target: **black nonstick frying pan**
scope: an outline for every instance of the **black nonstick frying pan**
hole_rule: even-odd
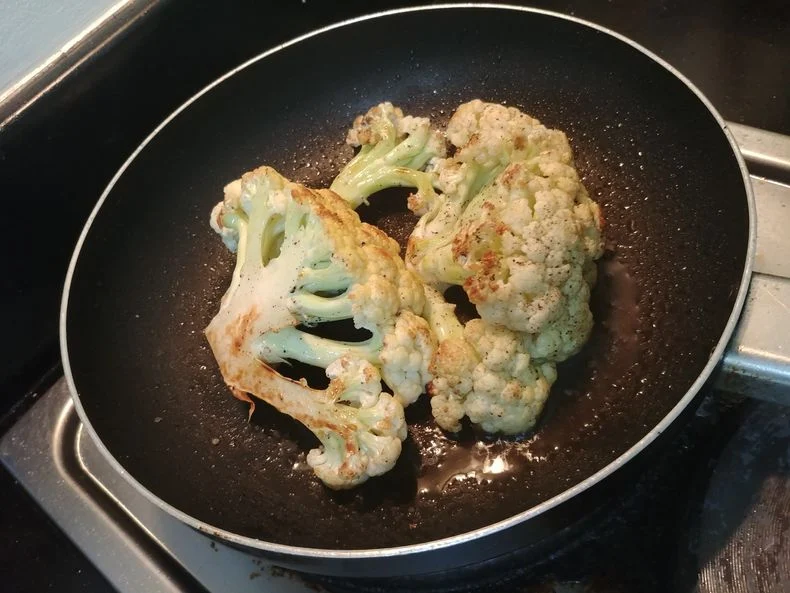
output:
[[[593,25],[555,14],[507,7],[454,6],[383,13],[321,30],[259,56],[199,93],[153,132],[113,178],[83,231],[70,268],[63,300],[61,335],[64,364],[80,417],[115,466],[153,501],[192,526],[237,545],[258,550],[289,567],[330,574],[412,574],[447,569],[487,559],[532,542],[576,517],[590,491],[606,487],[616,470],[637,456],[691,408],[732,332],[748,287],[754,232],[753,204],[746,170],[726,126],[707,101],[682,76],[634,43]],[[212,205],[222,198],[222,185],[264,162],[309,185],[326,185],[352,153],[342,140],[354,116],[384,99],[443,124],[457,104],[475,98],[507,103],[567,132],[587,188],[604,210],[608,248],[593,299],[596,327],[586,350],[564,365],[537,431],[519,440],[486,440],[469,433],[454,441],[433,427],[425,401],[410,409],[411,433],[395,470],[353,491],[334,493],[323,487],[304,464],[304,453],[315,444],[307,430],[262,404],[249,424],[245,405],[231,397],[220,376],[202,331],[217,310],[234,261],[207,223]],[[401,238],[410,224],[401,193],[373,197],[374,206],[360,213]]]

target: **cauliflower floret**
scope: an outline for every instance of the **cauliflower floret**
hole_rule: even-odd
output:
[[[428,366],[433,350],[431,340],[417,336],[424,299],[422,286],[399,258],[398,244],[377,228],[360,222],[358,215],[340,198],[328,190],[314,191],[290,182],[266,166],[244,175],[239,183],[230,185],[222,205],[212,213],[212,225],[225,238],[236,235],[237,259],[232,281],[217,312],[205,332],[226,382],[236,396],[249,402],[248,392],[307,425],[323,442],[324,453],[315,453],[309,458],[318,476],[332,487],[350,487],[393,466],[401,447],[402,401],[413,401],[417,382],[428,376],[419,372]],[[282,377],[270,366],[293,360],[324,368],[332,380],[325,393]],[[371,334],[361,342],[347,342],[321,337],[298,327],[348,319]],[[386,375],[396,397],[381,393],[380,374]],[[358,417],[349,412],[349,406],[360,411]],[[413,341],[403,338],[414,333]],[[381,357],[383,347],[389,356]]]
[[[348,297],[351,301],[354,323],[357,328],[376,329],[382,320],[394,319],[400,309],[401,302],[397,290],[393,290],[393,284],[380,275],[372,275],[364,282],[356,285],[349,290]]]
[[[594,321],[589,307],[590,291],[596,280],[596,260],[603,254],[602,219],[598,205],[590,199],[574,167],[572,150],[564,133],[549,128],[515,108],[474,100],[460,106],[450,119],[445,135],[456,149],[450,158],[438,151],[426,161],[424,171],[412,171],[411,185],[419,190],[408,198],[407,207],[421,217],[410,237],[406,253],[406,264],[430,287],[425,315],[439,342],[429,368],[431,404],[436,421],[446,430],[459,431],[464,415],[486,430],[511,434],[529,429],[536,421],[556,376],[555,364],[577,353],[589,336]],[[356,120],[349,140],[370,151],[401,130],[408,118],[390,104],[382,104]],[[453,284],[462,287],[482,318],[462,326],[440,294]],[[379,164],[366,162],[366,175],[372,175]],[[347,180],[353,160],[340,176]],[[384,186],[407,185],[400,182],[390,182]]]
[[[409,266],[426,282],[441,289],[453,284],[462,286],[484,321],[533,336],[528,353],[538,361],[559,362],[578,352],[589,335],[593,321],[589,306],[590,289],[595,280],[595,260],[603,254],[600,208],[589,197],[572,164],[572,153],[564,133],[546,128],[536,120],[510,108],[473,101],[460,107],[448,125],[448,138],[459,147],[454,157],[437,161],[432,170],[443,193],[419,221],[409,241],[406,258]]]
[[[533,364],[525,346],[531,341],[525,336],[501,327],[493,326],[480,319],[473,319],[464,328],[464,336],[468,343],[474,344],[481,358],[473,373],[473,388],[465,402],[465,410],[471,421],[490,433],[519,434],[534,427],[547,399],[552,385],[556,379],[556,367],[551,363]]]
[[[227,225],[223,223],[223,217],[232,217],[230,209],[227,205],[233,204],[234,209],[238,208],[240,204],[241,192],[241,180],[235,180],[224,187],[224,200],[216,204],[211,212],[210,219],[210,224],[211,228],[220,235],[224,243],[229,250],[234,253],[237,251],[239,239],[239,225],[237,220],[229,220]]]
[[[426,320],[408,311],[403,311],[397,319],[394,330],[385,336],[380,356],[384,380],[390,387],[404,406],[411,404],[424,392],[426,386],[431,379],[429,364],[436,347],[436,340]]]
[[[438,425],[449,432],[457,432],[461,430],[461,421],[466,414],[465,402],[467,398],[474,390],[473,376],[479,361],[479,357],[474,347],[464,339],[462,329],[458,335],[440,341],[430,365],[430,369],[433,379],[428,385],[432,414]]]
[[[530,340],[529,336],[487,323],[481,319],[473,319],[463,327],[454,315],[454,306],[446,303],[438,292],[427,288],[428,304],[426,317],[439,338],[439,345],[431,362],[430,370],[434,378],[429,385],[432,412],[437,424],[446,430],[456,432],[460,430],[462,417],[468,416],[470,421],[489,433],[519,434],[531,429],[537,421],[556,377],[556,369],[552,363],[534,364],[527,350]]]
[[[345,489],[362,483],[369,477],[380,475],[391,470],[401,453],[401,443],[407,435],[407,428],[402,408],[396,400],[389,395],[381,392],[380,377],[377,370],[369,362],[342,357],[327,367],[326,372],[331,381],[324,393],[313,393],[308,396],[319,400],[319,395],[336,402],[337,411],[333,409],[321,410],[326,418],[317,418],[310,423],[303,421],[320,439],[323,447],[309,451],[306,459],[308,464],[325,484],[334,489]],[[316,406],[306,401],[306,410]],[[338,419],[344,417],[345,423],[338,425]]]
[[[458,220],[471,199],[497,176],[508,163],[515,160],[531,158],[544,152],[554,152],[553,145],[557,143],[554,130],[548,130],[535,119],[514,108],[474,100],[459,106],[448,123],[446,136],[457,149],[451,158],[433,158],[426,170],[433,175],[433,185],[442,192],[440,197],[435,192],[421,191],[409,198],[408,208],[422,217],[412,235],[416,238],[423,240],[439,235]],[[570,160],[570,149],[566,157]]]
[[[590,199],[570,166],[539,167],[540,172],[548,176],[536,179],[527,163],[518,162],[509,165],[493,184],[480,193],[479,216],[466,227],[467,232],[453,245],[457,253],[474,254],[464,267],[472,273],[463,284],[471,301],[476,304],[481,317],[492,323],[503,325],[513,330],[533,334],[535,338],[531,354],[537,359],[561,361],[577,352],[589,336],[593,321],[589,307],[590,283],[594,278],[588,271],[603,250],[597,206]],[[577,205],[589,215],[582,217],[576,215]],[[490,249],[496,242],[501,246],[497,249]]]
[[[221,221],[235,224],[238,232],[246,237],[245,250],[239,250],[239,265],[244,266],[244,274],[239,267],[233,282],[256,286],[248,293],[232,286],[229,291],[241,302],[254,301],[259,311],[265,312],[266,324],[255,340],[255,353],[263,361],[272,364],[293,360],[324,368],[345,353],[351,353],[378,366],[382,374],[392,374],[380,358],[380,351],[386,337],[394,331],[399,313],[405,310],[420,316],[424,303],[423,286],[400,260],[398,244],[378,228],[360,222],[358,215],[341,199],[328,190],[313,191],[289,182],[266,167],[242,176],[241,193],[227,192]],[[299,325],[314,326],[324,322],[352,319],[355,327],[371,331],[371,338],[360,342],[347,343],[320,337],[300,329]],[[431,354],[417,348],[413,354],[426,357],[426,366]],[[410,401],[413,387],[408,386],[408,396],[394,395],[403,401]],[[253,231],[260,240],[250,238]]]
[[[428,118],[405,116],[401,109],[386,102],[373,107],[365,114],[357,117],[347,135],[347,143],[360,149],[356,156],[347,164],[329,188],[345,199],[355,208],[366,201],[371,194],[388,187],[417,187],[417,195],[432,193],[431,177],[421,171],[432,159],[444,156],[447,150],[442,134],[432,128]]]
[[[400,301],[400,308],[418,312],[423,311],[426,303],[423,283],[413,271],[406,269],[401,269],[398,279],[398,294]]]
[[[528,143],[530,134],[536,139],[540,138],[536,130],[540,123],[535,119],[513,107],[490,103],[476,99],[459,106],[448,123],[446,134],[450,142],[458,148],[454,156],[456,160],[465,163],[473,163],[481,167],[490,169],[524,157],[535,148]]]

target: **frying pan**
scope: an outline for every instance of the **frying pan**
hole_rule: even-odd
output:
[[[600,27],[558,14],[514,7],[457,5],[394,11],[349,21],[309,34],[265,53],[224,76],[183,105],[147,138],[111,181],[82,232],[69,269],[62,305],[61,342],[65,370],[82,423],[117,469],[155,503],[188,524],[232,544],[255,550],[286,566],[310,572],[353,575],[415,574],[454,568],[509,552],[560,528],[585,509],[585,497],[609,485],[621,467],[638,456],[692,407],[731,335],[748,287],[754,238],[753,200],[746,170],[728,129],[706,99],[676,71],[636,44]],[[304,465],[304,453],[316,443],[306,430],[263,404],[248,423],[245,408],[225,388],[202,332],[217,310],[234,261],[207,223],[224,184],[263,162],[308,185],[326,185],[351,155],[342,138],[354,116],[384,99],[443,124],[457,104],[477,97],[515,106],[568,133],[584,183],[605,214],[607,246],[592,302],[597,324],[587,348],[564,366],[539,426],[521,439],[486,439],[467,431],[455,440],[433,427],[425,401],[409,409],[410,436],[395,470],[352,491],[337,493],[326,490]],[[404,212],[402,194],[374,197],[374,208],[360,213],[402,239],[412,221]]]

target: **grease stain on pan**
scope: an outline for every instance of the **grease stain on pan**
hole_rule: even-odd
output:
[[[507,479],[511,473],[520,471],[524,464],[545,461],[545,457],[534,455],[530,449],[530,441],[523,442],[500,440],[490,443],[476,441],[470,444],[449,443],[445,440],[437,439],[431,441],[425,456],[433,456],[431,460],[424,460],[417,481],[418,492],[420,496],[434,496],[443,494],[453,483],[460,483],[470,480],[477,484],[490,483],[495,480]]]

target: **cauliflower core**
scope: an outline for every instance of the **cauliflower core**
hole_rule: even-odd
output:
[[[320,440],[323,448],[309,453],[307,461],[322,481],[332,488],[349,488],[390,469],[398,458],[406,430],[402,407],[418,398],[430,377],[428,368],[435,346],[435,338],[421,315],[425,301],[422,283],[401,261],[397,243],[375,227],[360,222],[358,215],[330,190],[312,190],[288,181],[271,168],[261,167],[227,186],[224,200],[212,211],[211,224],[231,250],[237,250],[237,261],[232,280],[218,312],[205,331],[225,381],[236,396],[251,402],[246,394],[258,397],[306,425]],[[329,388],[319,391],[280,375],[272,366],[294,360],[323,368],[330,379]],[[349,319],[371,336],[362,342],[347,342],[320,337],[306,330],[324,322]],[[382,392],[381,377],[393,391],[394,396]]]

